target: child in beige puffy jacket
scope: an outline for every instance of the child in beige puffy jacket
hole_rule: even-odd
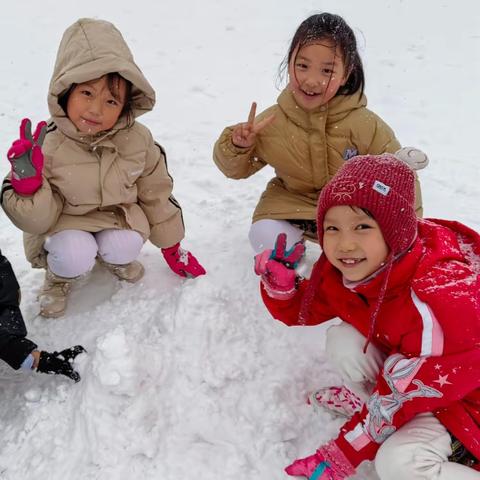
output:
[[[65,31],[58,52],[48,96],[48,104],[51,115],[48,125],[40,123],[32,136],[30,120],[25,119],[20,126],[20,139],[14,142],[7,155],[13,169],[3,183],[1,201],[3,208],[14,224],[23,230],[26,256],[33,266],[47,268],[45,283],[39,298],[41,314],[47,317],[63,316],[72,281],[92,269],[97,259],[120,279],[135,283],[143,276],[144,268],[137,259],[144,242],[148,240],[160,248],[170,268],[183,277],[195,277],[206,272],[191,253],[182,249],[179,245],[185,234],[181,208],[172,194],[173,181],[167,170],[165,151],[154,140],[149,130],[137,121],[137,117],[153,108],[155,101],[154,91],[135,63],[133,57],[120,32],[110,22],[81,18]]]
[[[377,115],[367,108],[367,100],[364,94],[364,72],[354,33],[342,17],[328,13],[322,13],[311,16],[302,22],[293,36],[284,64],[288,72],[288,84],[278,98],[277,103],[256,116],[256,103],[252,105],[248,121],[225,128],[215,145],[213,155],[216,165],[229,178],[240,179],[249,177],[267,165],[274,169],[275,175],[262,194],[255,209],[249,235],[252,246],[256,254],[273,247],[278,234],[286,233],[288,249],[303,237],[316,239],[316,224],[315,220],[317,200],[322,189],[344,163],[355,155],[393,153],[400,149],[400,144],[391,128]],[[419,184],[417,180],[416,212],[421,217],[422,203]]]

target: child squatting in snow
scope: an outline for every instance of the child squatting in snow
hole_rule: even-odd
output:
[[[3,182],[1,204],[11,221],[24,232],[25,253],[32,266],[46,269],[45,283],[39,297],[41,314],[46,317],[57,317],[64,314],[72,282],[93,268],[97,260],[121,280],[136,282],[144,275],[144,267],[137,259],[144,242],[148,240],[160,248],[169,267],[177,274],[184,277],[196,277],[206,272],[191,253],[181,248],[180,243],[185,234],[181,207],[172,194],[173,181],[168,172],[164,148],[155,142],[150,131],[136,120],[140,115],[151,110],[155,103],[155,93],[136,63],[120,32],[108,21],[81,18],[66,30],[59,47],[48,94],[48,105],[51,117],[47,124],[40,122],[32,136],[30,120],[23,120],[20,127],[20,139],[14,142],[8,154],[12,169]]]
[[[356,155],[391,153],[397,152],[401,146],[391,128],[377,115],[367,108],[367,99],[363,92],[365,81],[364,72],[354,32],[341,16],[325,12],[313,15],[304,20],[295,32],[282,67],[288,71],[288,83],[277,99],[277,103],[255,117],[256,103],[252,104],[248,121],[225,128],[214,146],[213,157],[218,168],[229,178],[240,179],[249,177],[269,164],[275,171],[275,177],[270,180],[255,209],[249,235],[250,242],[256,254],[273,247],[278,233],[285,233],[288,249],[301,238],[316,239],[316,206],[320,192],[335,173],[348,159]],[[422,204],[419,184],[417,179],[416,211],[422,216]]]
[[[255,272],[261,276],[261,296],[272,316],[288,325],[316,325],[339,316],[342,322],[328,329],[326,341],[327,354],[343,376],[345,385],[322,388],[310,396],[311,402],[348,417],[336,438],[318,448],[313,455],[295,461],[285,469],[289,475],[325,480],[342,480],[354,474],[359,464],[366,460],[374,461],[376,470],[382,480],[430,479],[434,480],[466,480],[479,478],[480,438],[480,234],[453,220],[418,219],[415,212],[415,177],[412,168],[391,154],[355,156],[345,164],[320,193],[317,212],[318,238],[323,252],[314,267],[309,281],[299,278],[295,269],[305,250],[301,241],[287,251],[284,234],[279,235],[275,247],[255,256]]]

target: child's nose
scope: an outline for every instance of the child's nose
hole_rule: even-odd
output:
[[[356,245],[353,239],[348,235],[342,235],[339,242],[339,250],[342,252],[351,252],[355,250],[356,246]]]
[[[95,99],[94,99],[89,102],[89,113],[96,116],[100,116],[102,112],[102,106],[101,102]]]
[[[308,77],[307,76],[306,82],[309,87],[315,87],[321,84],[323,79],[322,78],[321,76],[316,74],[312,72]]]
[[[316,87],[319,83],[315,77],[311,76],[312,77],[308,77],[306,81],[306,85],[311,88],[312,88]]]

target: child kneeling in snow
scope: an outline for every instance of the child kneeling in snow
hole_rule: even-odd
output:
[[[415,214],[415,176],[410,167],[392,155],[385,154],[378,156],[358,156],[347,162],[320,193],[317,215],[319,241],[324,251],[315,265],[310,280],[303,280],[296,275],[295,267],[304,252],[301,243],[285,252],[285,237],[279,236],[274,252],[266,251],[256,257],[256,273],[261,275],[261,289],[264,302],[273,317],[289,325],[316,325],[336,317],[343,319],[342,325],[331,327],[327,334],[327,350],[353,392],[344,387],[330,387],[317,392],[311,399],[327,408],[343,409],[350,418],[342,427],[337,438],[318,448],[313,455],[293,462],[286,470],[289,475],[319,479],[342,480],[354,474],[358,465],[365,460],[374,460],[377,472],[382,480],[416,479],[457,480],[478,479],[480,451],[480,235],[461,224],[451,221],[418,219]]]
[[[26,337],[27,333],[22,315],[19,308],[20,298],[20,290],[16,277],[8,260],[0,253],[0,358],[6,362],[15,369],[35,370],[39,372],[51,374],[62,374],[77,382],[81,379],[79,373],[73,369],[72,362],[79,354],[85,351],[82,346],[78,345],[59,352],[50,353],[45,351],[39,351],[36,344]]]
[[[26,255],[33,266],[47,269],[44,286],[39,298],[41,314],[47,317],[57,317],[63,315],[71,282],[94,267],[96,258],[118,278],[135,283],[143,276],[144,267],[136,260],[147,238],[160,248],[169,267],[179,276],[192,277],[205,274],[205,270],[189,252],[179,248],[184,232],[181,207],[172,195],[173,181],[167,170],[166,157],[163,148],[155,142],[150,131],[135,120],[138,116],[151,110],[155,103],[155,92],[135,63],[132,55],[120,32],[110,22],[81,18],[65,31],[59,49],[48,95],[48,104],[51,116],[48,126],[41,121],[32,137],[30,121],[25,119],[20,126],[20,139],[14,143],[7,154],[13,169],[4,181],[1,202],[8,216],[23,231]]]

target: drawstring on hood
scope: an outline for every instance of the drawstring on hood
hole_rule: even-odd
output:
[[[393,265],[394,259],[392,254],[390,253],[386,261],[384,277],[379,292],[378,297],[374,305],[371,313],[369,329],[366,342],[363,349],[363,353],[366,353],[368,346],[372,339],[375,331],[376,322],[380,308],[383,302],[387,288],[388,282]]]

